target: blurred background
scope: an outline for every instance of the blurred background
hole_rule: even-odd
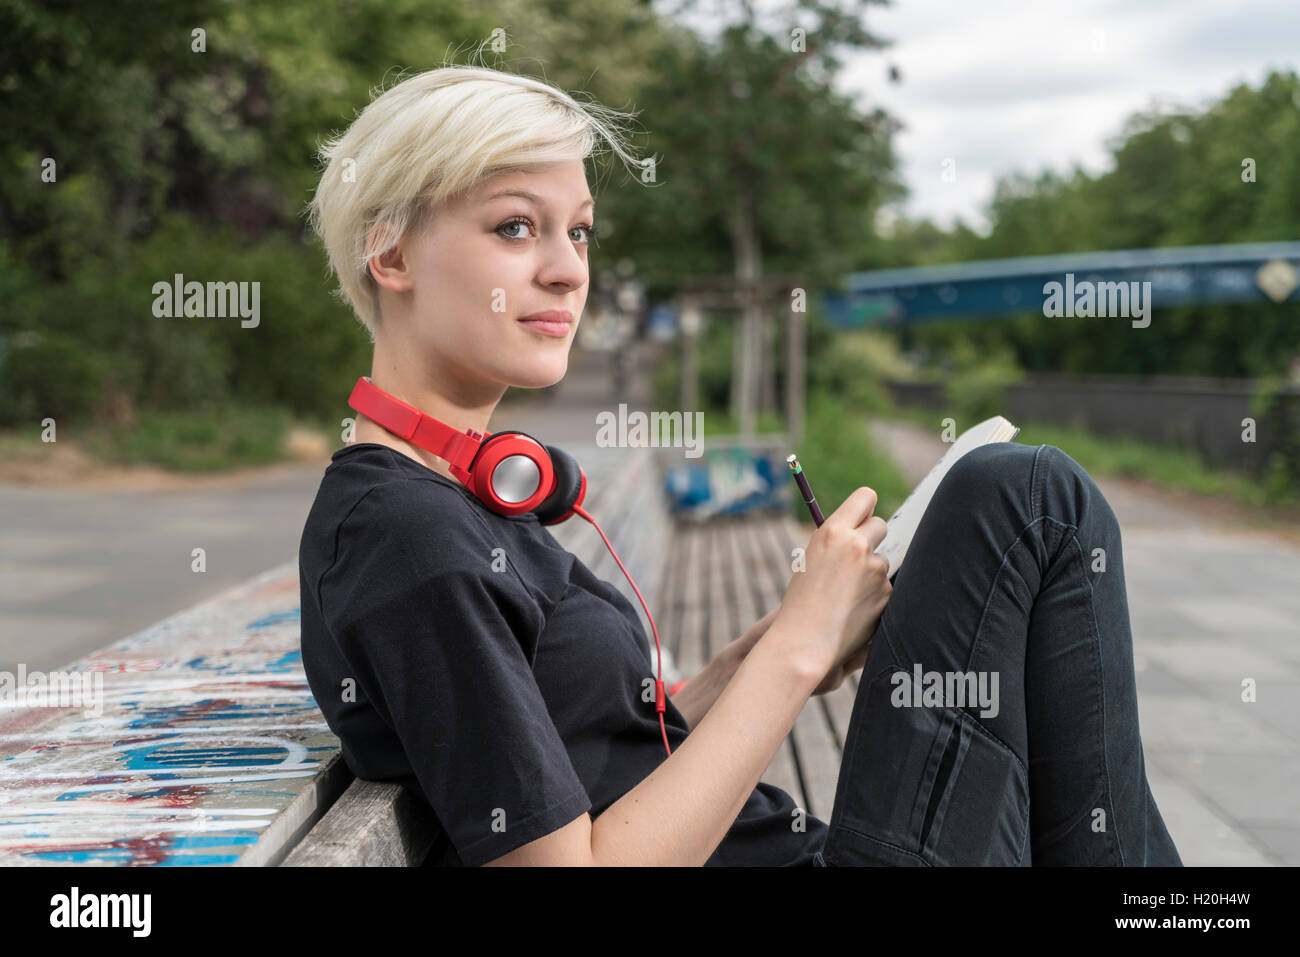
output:
[[[707,4],[613,0],[341,0],[119,2],[2,0],[0,13],[0,431],[0,667],[55,668],[292,557],[328,455],[340,446],[351,385],[371,368],[369,337],[332,290],[324,255],[301,216],[319,175],[314,149],[403,72],[463,61],[486,41],[487,66],[533,75],[612,107],[638,111],[637,153],[660,156],[650,189],[607,162],[591,166],[601,240],[591,249],[591,292],[566,380],[537,394],[508,393],[492,425],[538,430],[554,442],[592,441],[592,410],[631,407],[703,412],[707,440],[764,461],[795,448],[827,513],[861,483],[874,486],[888,515],[943,451],[945,434],[1002,414],[1021,427],[1020,442],[1058,444],[1096,476],[1122,519],[1148,755],[1172,832],[1202,835],[1202,863],[1300,864],[1300,768],[1294,743],[1300,705],[1300,105],[1300,7],[1290,0],[1076,2]],[[260,283],[260,321],[156,315],[154,285],[187,280]],[[1045,314],[1045,282],[1151,282],[1151,321]],[[1240,705],[1242,674],[1271,683],[1254,708]],[[210,546],[207,574],[191,573],[193,543]],[[779,472],[781,508],[807,519]]]

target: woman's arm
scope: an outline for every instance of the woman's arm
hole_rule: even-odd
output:
[[[591,826],[591,855],[596,865],[702,866],[717,849],[793,725],[806,700],[833,664],[812,651],[804,637],[776,622],[745,657],[732,678],[697,727],[655,771],[601,814]]]
[[[784,623],[775,622],[740,663],[733,676],[686,740],[652,773],[593,820],[587,813],[565,826],[490,862],[494,864],[569,865],[702,866],[719,846],[794,723],[806,700],[832,667],[821,648]]]
[[[670,699],[686,720],[688,727],[693,729],[708,711],[734,675],[737,668],[755,644],[769,628],[779,608],[779,604],[752,626],[742,635],[730,642],[695,676]]]
[[[586,812],[568,824],[497,859],[494,863],[666,866],[702,866],[717,850],[813,691],[858,656],[874,634],[891,594],[887,560],[875,553],[887,531],[884,520],[874,515],[875,491],[865,486],[854,491],[814,534],[810,542],[808,571],[791,579],[778,614],[693,731],[661,765],[593,820]]]

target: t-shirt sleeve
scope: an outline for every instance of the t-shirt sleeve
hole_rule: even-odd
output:
[[[478,866],[568,824],[593,806],[552,720],[529,663],[545,621],[541,608],[493,548],[485,528],[478,531],[457,492],[422,483],[397,483],[407,488],[371,490],[341,525],[335,562],[321,580],[320,605],[341,652],[354,671],[358,686],[397,735],[422,790],[465,866]]]

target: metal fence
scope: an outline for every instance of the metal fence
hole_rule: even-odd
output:
[[[1275,451],[1293,454],[1300,443],[1300,388],[1285,388],[1264,410],[1252,407],[1259,385],[1255,380],[1176,377],[1081,377],[1058,375],[1038,375],[1004,389],[1005,413],[1015,423],[1037,422],[1078,427],[1103,436],[1128,437],[1196,450],[1208,465],[1258,472],[1266,468]],[[951,412],[952,408],[943,383],[889,382],[888,387],[898,404]],[[1248,418],[1254,420],[1254,441],[1250,441]]]

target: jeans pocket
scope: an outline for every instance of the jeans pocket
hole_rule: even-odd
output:
[[[828,866],[876,865],[1021,865],[1028,833],[1028,785],[1025,770],[1012,751],[982,728],[974,718],[961,708],[937,706],[909,706],[907,696],[895,696],[897,671],[887,670],[860,687],[849,729],[824,856]]]
[[[824,851],[824,866],[832,867],[855,866],[929,866],[928,862],[918,855],[896,846],[881,841],[839,825],[833,825],[830,829]]]
[[[1012,751],[986,731],[973,717],[957,710],[953,736],[957,741],[950,773],[937,779],[930,801],[934,816],[919,853],[934,864],[965,866],[1018,866],[1030,863],[1024,859],[1029,833],[1029,792],[1026,771]]]

